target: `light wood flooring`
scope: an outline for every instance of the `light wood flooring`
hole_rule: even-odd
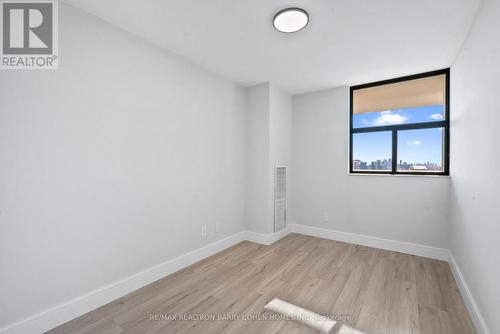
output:
[[[271,316],[272,312],[264,311],[264,305],[276,297],[323,315],[349,316],[348,321],[339,321],[331,333],[346,334],[400,334],[409,333],[432,334],[461,334],[474,333],[473,327],[447,262],[296,234],[291,234],[269,247],[249,242],[243,242],[112,302],[50,331],[49,333],[95,333],[104,334],[139,333],[316,333],[311,329],[294,321],[278,320],[268,320],[253,321],[238,319],[233,321],[225,319],[213,321],[201,319],[185,320],[172,319],[179,314],[193,318],[201,316],[208,317],[219,315],[252,318]]]

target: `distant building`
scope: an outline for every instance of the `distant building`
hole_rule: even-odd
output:
[[[397,171],[442,171],[442,166],[432,162],[415,163],[399,160],[399,163],[397,165]],[[392,159],[377,160],[370,163],[357,159],[353,160],[353,170],[392,170]]]

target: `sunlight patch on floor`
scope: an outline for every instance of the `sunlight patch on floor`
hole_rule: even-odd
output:
[[[339,330],[338,330],[336,334],[368,334],[361,331],[355,329],[351,327],[346,325],[342,325]]]
[[[292,320],[297,321],[309,327],[319,331],[321,333],[330,333],[336,323],[336,321],[329,319],[329,318],[308,310],[296,305],[287,302],[277,298],[275,298],[265,306],[265,309],[269,310],[282,315],[286,317],[287,320]]]

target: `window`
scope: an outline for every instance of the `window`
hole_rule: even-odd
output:
[[[449,175],[449,69],[437,71],[378,82],[351,87],[350,92],[350,173],[380,174]]]

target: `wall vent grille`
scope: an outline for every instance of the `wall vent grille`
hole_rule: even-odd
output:
[[[276,232],[282,229],[286,226],[286,185],[287,167],[276,167],[275,170],[274,193],[274,231]]]

